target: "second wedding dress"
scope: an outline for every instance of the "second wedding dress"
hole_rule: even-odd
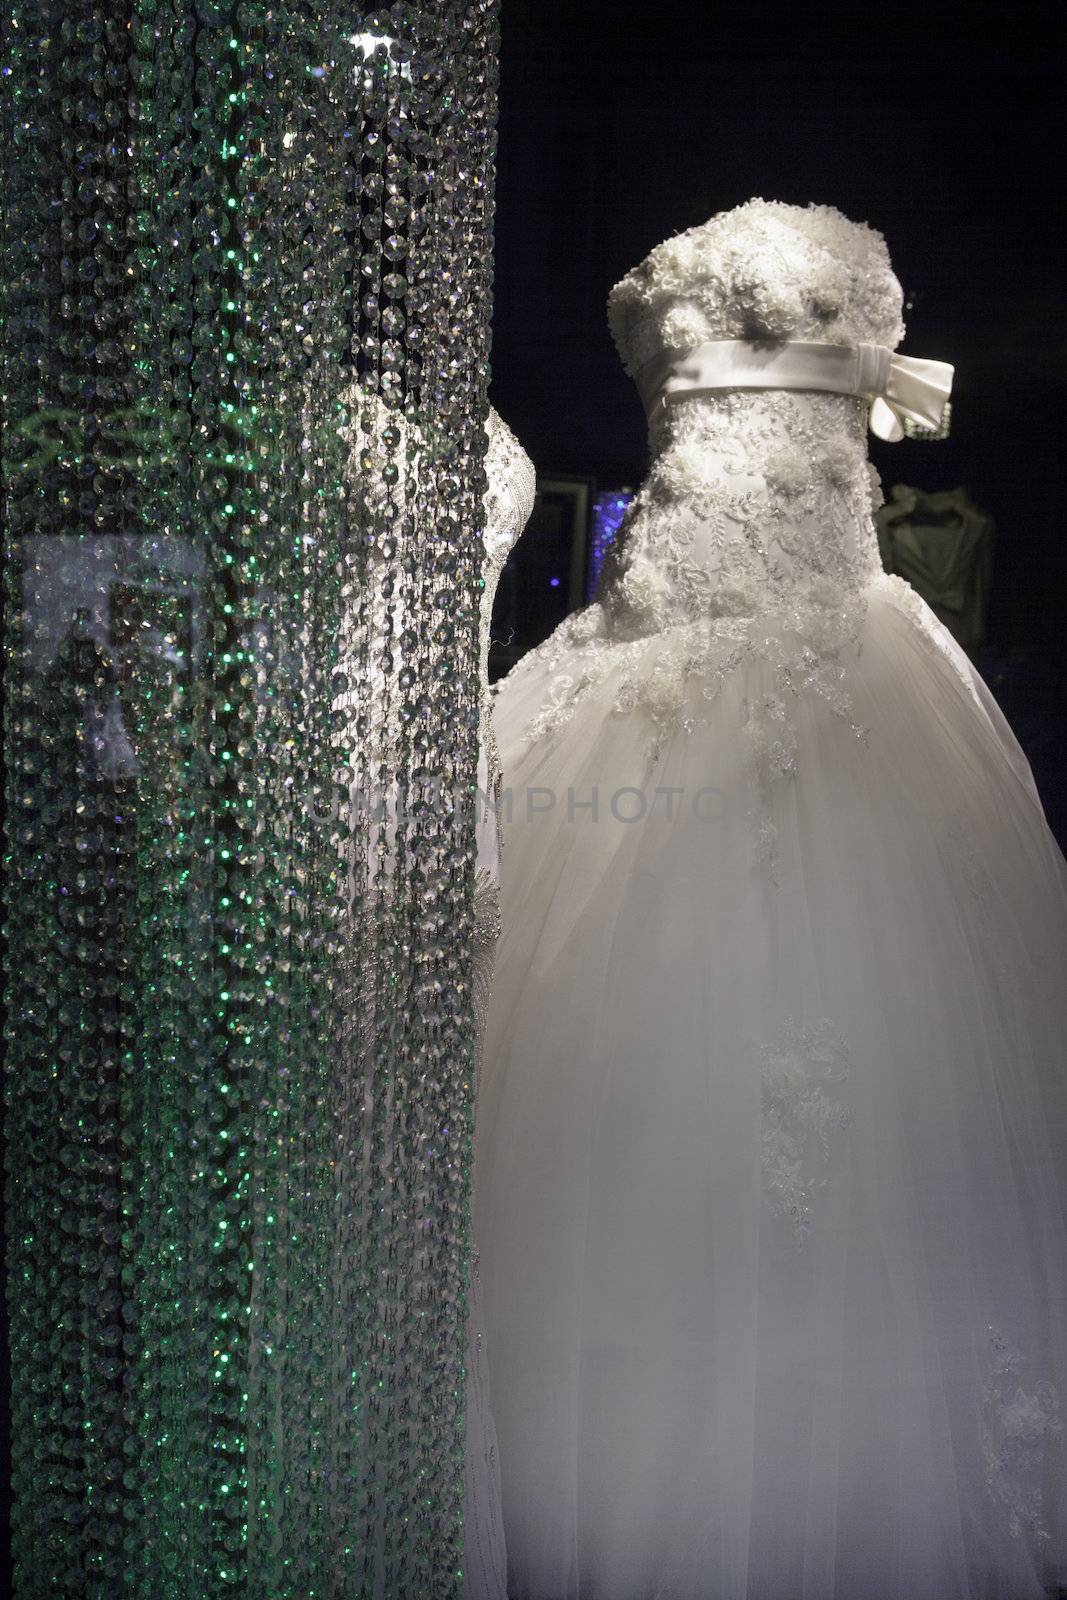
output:
[[[474,1080],[476,1099],[482,1075],[481,1060],[499,927],[500,809],[498,798],[500,771],[493,729],[488,673],[491,620],[495,592],[509,552],[528,521],[534,505],[535,476],[532,462],[494,408],[488,418],[487,485],[484,507],[482,590],[479,599],[479,674],[481,720],[477,779],[479,792],[490,802],[477,809],[474,977],[476,1040]],[[472,1238],[468,1317],[468,1356],[466,1382],[465,1495],[463,1573],[463,1600],[507,1600],[505,1540],[502,1519],[498,1450],[490,1392],[477,1233]]]
[[[475,1203],[512,1600],[1035,1600],[1066,1573],[1061,1396],[1067,1383],[1067,875],[1021,751],[984,684],[922,600],[879,566],[866,428],[893,433],[891,350],[901,339],[901,294],[880,235],[830,209],[752,202],[661,245],[612,291],[611,330],[650,411],[652,461],[591,606],[568,619],[502,683],[494,712],[505,782],[502,925],[480,1091]],[[812,345],[857,362],[851,384],[823,383]]]

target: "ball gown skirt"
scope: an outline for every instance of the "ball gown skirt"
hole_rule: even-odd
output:
[[[990,694],[943,628],[898,580],[873,580],[858,641],[844,662],[850,714],[803,690],[784,707],[771,664],[755,651],[722,675],[690,678],[669,723],[615,710],[626,654],[573,704],[558,730],[528,737],[568,667],[567,652],[529,662],[502,684],[494,716],[512,814],[505,828],[500,942],[481,1081],[475,1206],[512,1600],[1034,1600],[1065,1571],[1065,1481],[1058,1395],[1067,1374],[1067,1072],[1067,868],[1044,819],[1025,759]],[[644,671],[667,641],[650,639]]]

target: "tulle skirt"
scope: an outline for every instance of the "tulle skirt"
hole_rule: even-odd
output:
[[[758,651],[740,659],[709,698],[698,676],[685,688],[693,703],[650,758],[648,716],[616,712],[621,668],[604,672],[553,738],[525,737],[568,662],[536,662],[503,683],[494,717],[511,809],[502,861],[502,926],[480,1086],[474,1204],[512,1600],[1034,1600],[1067,1576],[1064,1453],[1058,1399],[1067,1387],[1067,869],[1046,825],[1024,757],[986,689],[928,612],[920,624],[891,585],[874,582],[858,641],[845,662],[849,717],[812,692],[782,696],[782,678]]]

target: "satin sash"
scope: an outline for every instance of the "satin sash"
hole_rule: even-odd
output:
[[[954,368],[947,363],[903,356],[883,346],[863,342],[853,347],[802,341],[757,343],[741,340],[710,341],[684,354],[665,352],[645,364],[636,375],[636,385],[649,418],[657,409],[691,397],[732,389],[781,389],[861,395],[871,399],[870,428],[877,437],[891,442],[903,438],[905,418],[926,428],[937,428],[951,390]]]

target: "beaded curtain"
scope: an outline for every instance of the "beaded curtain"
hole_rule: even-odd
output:
[[[5,624],[8,1293],[13,1381],[14,1554],[17,1596],[397,1600],[460,1594],[472,1042],[471,957],[477,661],[496,86],[496,0],[440,0],[367,13],[326,0],[11,0],[5,16],[2,239]]]

